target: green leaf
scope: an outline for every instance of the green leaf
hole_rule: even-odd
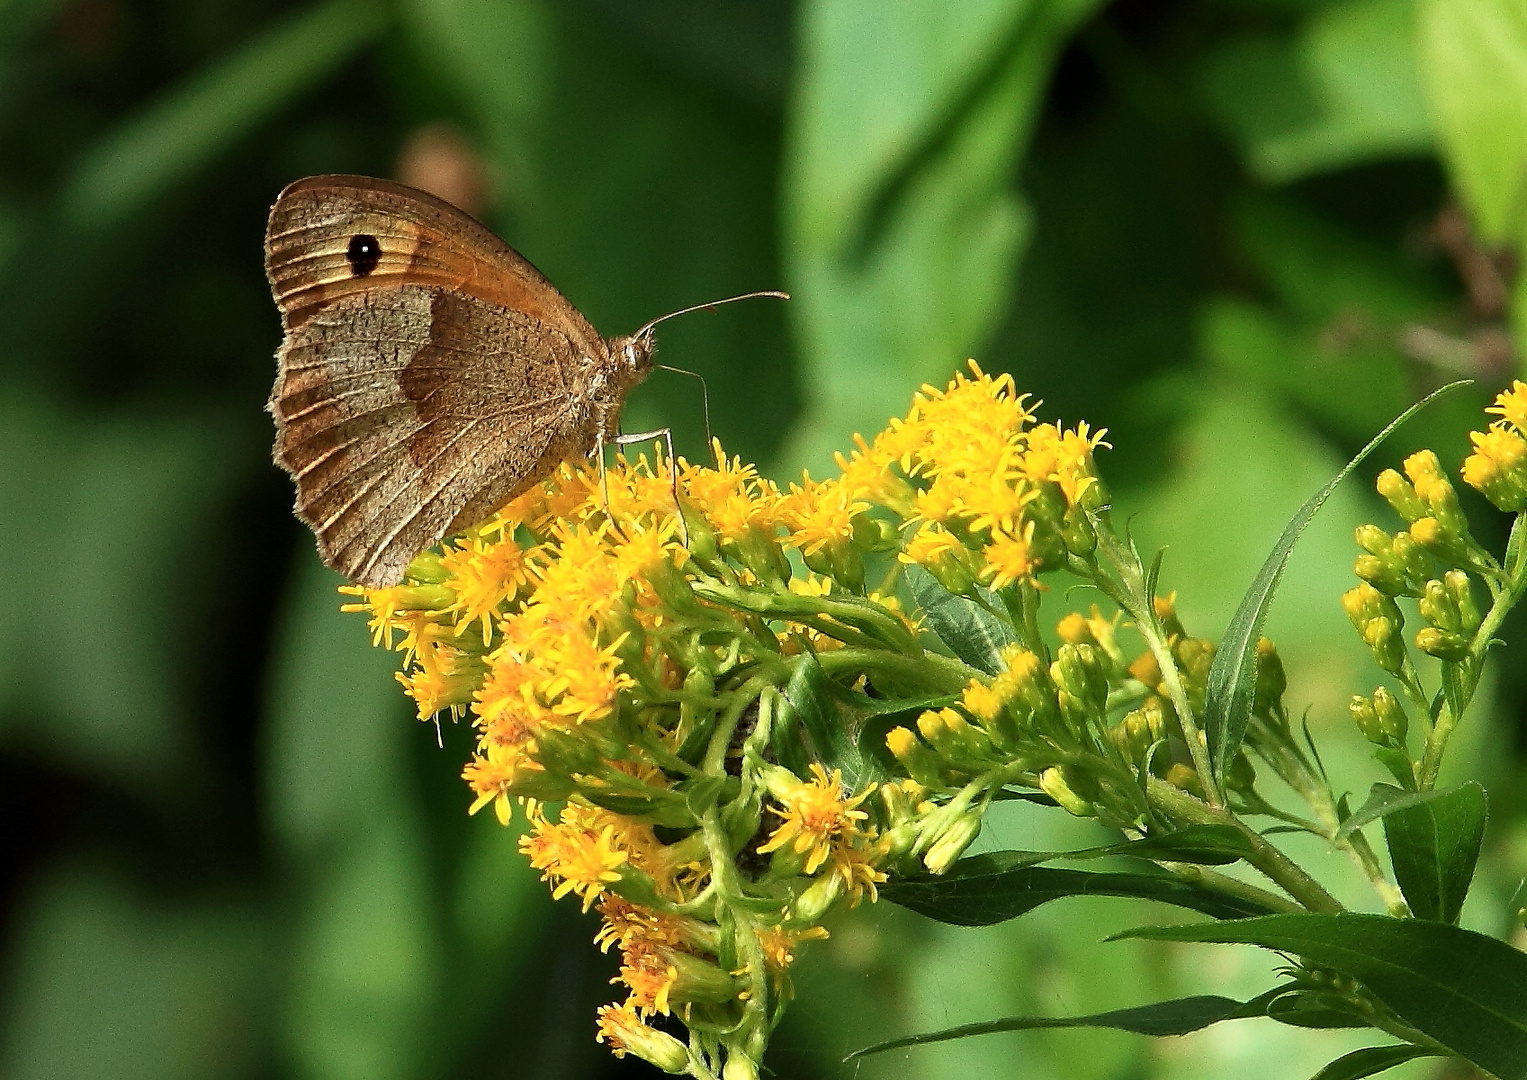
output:
[[[1256,650],[1263,624],[1292,549],[1309,523],[1344,478],[1399,426],[1438,397],[1466,383],[1460,380],[1438,389],[1405,411],[1369,442],[1330,482],[1303,504],[1289,521],[1239,606],[1223,636],[1209,674],[1204,711],[1204,724],[1216,789],[1222,784],[1225,769],[1238,751],[1253,707],[1256,682]]]
[[[1205,90],[1209,105],[1239,141],[1250,169],[1261,179],[1278,183],[1386,157],[1417,155],[1431,149],[1431,129],[1415,58],[1413,5],[1402,0],[1345,0],[1320,7],[1290,39],[1259,37],[1238,41],[1218,52],[1206,70]]]
[[[962,1025],[879,1043],[854,1051],[845,1057],[845,1061],[894,1049],[994,1033],[1025,1030],[1084,1027],[1107,1028],[1151,1036],[1175,1036],[1197,1031],[1223,1020],[1260,1015],[1259,998],[1247,1003],[1212,995],[1200,995],[1079,1017],[1010,1017]]]
[[[960,859],[947,874],[894,881],[879,888],[882,897],[937,921],[960,926],[986,926],[1013,919],[1055,899],[1078,895],[1110,895],[1156,900],[1224,919],[1238,919],[1267,911],[1254,902],[1201,888],[1162,874],[1086,871],[1034,866],[1034,862],[1054,857],[1053,853],[997,852]]]
[[[1004,669],[999,649],[1015,640],[1011,627],[995,615],[970,599],[946,591],[931,574],[919,566],[907,566],[906,577],[916,603],[924,612],[928,626],[960,660],[990,675],[1000,674]]]
[[[1527,955],[1498,940],[1438,922],[1346,913],[1337,915],[1290,914],[1198,925],[1138,928],[1116,936],[1163,940],[1253,944],[1280,952],[1294,954],[1357,979],[1373,995],[1409,1025],[1502,1080],[1527,1079]]]
[[[1011,281],[1031,231],[1029,207],[1013,190],[1012,179],[1039,117],[1056,59],[1075,26],[1098,5],[1098,0],[914,0],[889,6],[876,0],[822,0],[803,6],[797,23],[798,65],[789,117],[783,183],[788,277],[797,299],[791,307],[802,350],[806,409],[785,453],[791,469],[830,467],[832,454],[849,432],[878,430],[887,415],[899,414],[919,382],[947,379],[951,359],[979,354],[999,328],[1011,295]]]
[[[1427,801],[1390,810],[1384,818],[1385,833],[1397,882],[1417,918],[1456,924],[1480,853],[1488,814],[1485,790],[1477,782],[1471,781]]]
[[[1338,841],[1343,840],[1355,830],[1398,810],[1425,804],[1453,793],[1457,788],[1419,792],[1408,792],[1389,784],[1373,784],[1368,798],[1358,810],[1342,816],[1342,824],[1333,838]]]
[[[435,865],[407,755],[409,743],[434,738],[420,725],[408,723],[391,676],[397,665],[397,654],[367,647],[364,619],[338,611],[336,588],[344,580],[310,557],[303,559],[275,639],[281,643],[267,719],[269,770],[269,832],[293,882],[281,926],[300,962],[292,971],[278,1034],[299,1072],[327,1077],[408,1080],[425,1070],[442,1004],[442,970],[447,958],[439,922],[432,914]],[[370,799],[357,801],[352,792],[365,791]]]
[[[1253,846],[1244,833],[1232,826],[1208,824],[1191,826],[1170,833],[1155,835],[1097,850],[1101,855],[1126,855],[1156,860],[1186,862],[1214,865],[1233,863],[1253,853]]]
[[[1297,992],[1288,994],[1269,1004],[1267,1011],[1268,1017],[1286,1025],[1310,1029],[1324,1029],[1359,1028],[1371,1026],[1370,1019],[1357,1014],[1350,1003],[1332,994]]]
[[[842,768],[846,782],[856,789],[864,776],[866,763],[845,724],[835,703],[840,689],[825,673],[813,655],[805,654],[797,660],[790,680],[781,692],[785,702],[798,718],[816,758],[828,768]],[[789,735],[782,729],[776,732],[776,743]]]
[[[1456,191],[1462,198],[1485,242],[1520,244],[1527,221],[1527,7],[1518,0],[1422,0],[1419,6],[1420,58],[1427,92],[1436,115],[1439,143]]]
[[[305,7],[210,68],[200,72],[136,114],[87,153],[65,183],[62,198],[66,216],[78,227],[105,229],[122,224],[156,198],[200,170],[297,96],[333,72],[384,26],[386,9],[371,0],[329,0],[321,5]]]
[[[1416,1058],[1440,1055],[1423,1047],[1408,1045],[1370,1047],[1351,1052],[1333,1061],[1319,1071],[1311,1080],[1361,1080]]]

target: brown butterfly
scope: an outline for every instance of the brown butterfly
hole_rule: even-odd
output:
[[[286,187],[271,210],[266,237],[266,270],[286,331],[268,407],[277,424],[274,458],[297,482],[296,515],[314,530],[322,560],[361,585],[396,585],[417,553],[451,534],[484,522],[500,506],[550,474],[561,462],[598,453],[618,435],[618,415],[626,394],[651,371],[656,319],[632,335],[605,339],[532,265],[476,220],[442,200],[404,185],[366,177],[335,175],[304,178]]]

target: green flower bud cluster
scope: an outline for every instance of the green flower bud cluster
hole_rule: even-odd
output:
[[[1342,606],[1359,635],[1371,651],[1376,663],[1385,671],[1398,676],[1405,670],[1407,662],[1403,637],[1404,617],[1393,598],[1381,592],[1370,584],[1365,583],[1347,591],[1342,597]]]

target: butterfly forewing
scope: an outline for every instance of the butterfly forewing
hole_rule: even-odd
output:
[[[497,507],[550,472],[560,461],[593,451],[597,436],[587,388],[590,368],[609,361],[607,344],[532,266],[472,219],[438,200],[380,180],[316,176],[290,186],[272,211],[267,240],[267,268],[287,331],[269,407],[278,424],[274,458],[297,480],[297,515],[313,528],[324,560],[361,584],[383,586],[398,583],[413,555],[451,533],[485,520]]]

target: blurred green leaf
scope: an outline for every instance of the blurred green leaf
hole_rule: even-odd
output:
[[[1438,922],[1355,914],[1326,915],[1290,914],[1187,926],[1138,928],[1118,936],[1158,940],[1253,944],[1298,956],[1353,977],[1408,1024],[1502,1080],[1527,1078],[1527,955],[1498,940]]]
[[[191,586],[208,556],[209,517],[241,470],[232,459],[241,424],[149,414],[69,412],[39,395],[13,392],[0,395],[0,503],[13,510],[0,515],[0,554],[10,566],[36,566],[41,538],[46,538],[48,571],[29,584],[29,616],[0,628],[0,728],[13,744],[29,744],[58,762],[125,787],[138,795],[185,793],[195,751],[183,725],[194,704],[183,687],[163,677],[186,663],[183,622],[198,606]],[[44,656],[73,658],[69,663],[37,664]]]
[[[443,972],[425,836],[403,757],[408,741],[432,737],[426,728],[405,723],[395,679],[396,655],[368,647],[364,618],[339,611],[338,576],[306,556],[280,632],[279,682],[272,692],[268,805],[274,832],[300,883],[293,912],[294,942],[285,1039],[303,1071],[340,1080],[401,1080],[419,1075],[431,1054]]]
[[[0,0],[0,53],[21,43],[43,23],[65,6],[65,0]],[[9,59],[0,54],[0,65]]]
[[[301,10],[213,66],[199,72],[130,117],[82,156],[61,192],[64,215],[76,227],[96,229],[116,228],[232,149],[236,143],[350,59],[384,26],[386,8],[376,0],[328,0]]]
[[[1344,0],[1315,11],[1291,39],[1265,37],[1233,43],[1214,56],[1205,70],[1204,83],[1207,101],[1240,143],[1250,169],[1260,178],[1277,184],[1366,161],[1427,152],[1432,144],[1429,119],[1416,66],[1413,0]]]
[[[1048,902],[1068,896],[1099,895],[1150,899],[1198,911],[1221,919],[1238,919],[1268,911],[1253,902],[1197,887],[1163,874],[1084,871],[1033,866],[1035,852],[996,852],[963,858],[945,875],[899,880],[880,887],[882,897],[927,917],[956,926],[987,926],[1019,917]]]
[[[789,464],[822,468],[852,431],[873,432],[905,409],[908,396],[923,380],[940,381],[991,337],[1001,320],[1028,226],[1027,214],[1009,179],[1031,132],[1056,55],[1065,37],[1097,0],[966,0],[956,5],[927,1],[890,7],[871,0],[813,0],[802,6],[800,73],[792,109],[792,134],[785,181],[787,253],[797,331],[807,359],[808,406],[786,453]]]
[[[535,126],[542,121],[553,90],[552,69],[558,50],[551,14],[543,0],[504,0],[486,5],[478,0],[402,0],[398,10],[411,47],[419,51],[423,72],[449,87],[468,115],[491,160],[501,171],[499,196],[506,197],[511,207],[525,214],[537,206],[542,172],[530,158]]]
[[[905,1047],[1002,1032],[1075,1027],[1110,1028],[1148,1036],[1174,1036],[1200,1030],[1220,1021],[1258,1014],[1244,1011],[1250,1003],[1217,996],[1203,995],[1160,1002],[1149,1005],[1078,1017],[1009,1017],[963,1025],[882,1042],[854,1051],[845,1057],[845,1061]]]
[[[11,1080],[237,1080],[260,1071],[270,959],[257,914],[242,905],[185,894],[169,899],[131,886],[122,875],[93,862],[77,861],[48,869],[17,913],[4,986],[4,1040],[0,1042],[0,1074]]]
[[[1364,1048],[1342,1056],[1329,1064],[1314,1076],[1311,1080],[1360,1080],[1421,1057],[1440,1056],[1422,1047],[1403,1045]]]
[[[1472,780],[1427,801],[1394,809],[1383,816],[1385,834],[1397,882],[1416,917],[1456,924],[1470,886],[1483,842],[1487,816],[1487,805],[1484,787]]]
[[[1435,113],[1439,144],[1456,188],[1484,239],[1495,244],[1522,244],[1527,223],[1527,7],[1517,0],[1419,0],[1420,54],[1429,100]]]

